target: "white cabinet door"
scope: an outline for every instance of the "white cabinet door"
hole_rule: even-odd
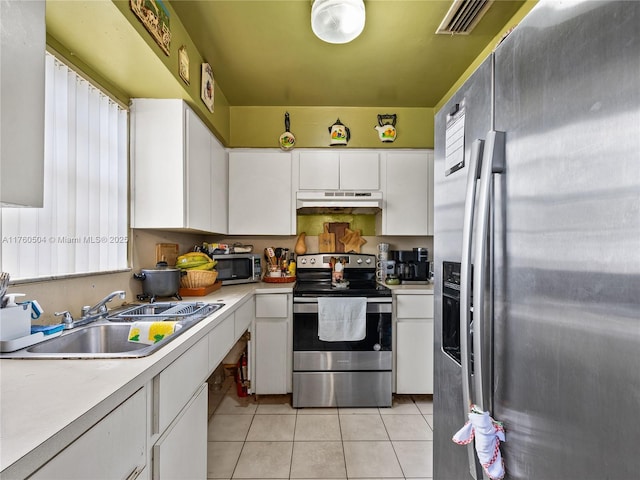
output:
[[[255,301],[253,296],[250,299],[238,308],[235,312],[235,340],[239,339],[247,329],[249,329],[252,323],[255,318]]]
[[[194,480],[198,479],[205,480],[207,476],[207,407],[208,390],[206,382],[199,389],[180,414],[156,443],[153,448],[153,480]]]
[[[28,479],[57,480],[106,480],[136,478],[144,468],[146,463],[147,415],[146,390],[143,388],[128,399],[61,452]],[[206,416],[204,423],[206,429]]]
[[[433,394],[433,318],[428,319],[414,319],[398,320],[397,330],[396,394]]]
[[[1,43],[0,68],[1,111],[0,134],[0,200],[3,204],[42,207],[44,191],[44,139],[45,77],[45,1],[4,1],[0,2],[0,16],[2,23],[0,30]]]
[[[211,211],[212,215],[211,226],[211,231],[222,234],[228,234],[228,195],[229,191],[228,180],[228,154],[226,150],[214,136],[210,133],[211,155],[211,160],[212,164],[210,189],[211,193]]]
[[[252,383],[253,392],[257,394],[284,394],[291,391],[292,364],[291,313],[292,298],[290,294],[261,294],[256,296],[256,312],[254,344],[255,348],[255,372]]]
[[[250,151],[230,152],[229,157],[229,234],[248,235],[295,235],[295,210],[292,202],[293,197],[291,176],[292,166],[291,153],[262,149],[257,149]]]
[[[208,366],[209,372],[213,372],[232,348],[235,342],[235,328],[234,313],[232,313],[217,325],[208,335],[209,349]]]
[[[380,189],[380,167],[379,156],[377,152],[363,150],[350,152],[320,151],[308,151],[299,153],[299,190],[369,190],[376,191]]]
[[[208,361],[209,342],[205,337],[179,357],[158,375],[154,380],[154,433],[162,433],[179,413],[202,382],[206,380],[209,374]]]
[[[375,191],[380,189],[380,178],[379,155],[377,152],[364,151],[360,152],[344,152],[340,153],[340,190],[370,190]]]
[[[383,167],[386,175],[384,196],[385,200],[385,207],[383,211],[383,235],[433,235],[433,151],[421,151],[414,151],[388,152]]]
[[[185,113],[186,129],[186,152],[185,150],[187,184],[186,189],[186,213],[187,217],[186,226],[200,231],[211,231],[212,225],[212,187],[211,182],[212,176],[211,133],[208,129],[192,110],[186,109]]]
[[[433,294],[399,294],[395,294],[396,338],[395,354],[396,358],[396,394],[433,394],[433,371],[434,311]]]
[[[338,152],[309,151],[299,153],[299,190],[336,190],[340,188],[340,156]]]
[[[288,381],[287,377],[288,367],[287,363],[288,333],[288,323],[286,319],[269,319],[257,318],[255,334],[255,382],[252,386],[255,394],[284,394],[288,391],[287,387]]]
[[[227,154],[211,132],[195,113],[180,99],[133,99],[131,110],[131,224],[133,228],[182,229],[205,232],[227,233]]]

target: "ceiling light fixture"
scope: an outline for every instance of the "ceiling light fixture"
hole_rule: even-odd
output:
[[[314,34],[323,41],[334,44],[342,44],[350,42],[360,35],[364,28],[365,22],[365,8],[363,0],[314,0],[311,12],[311,24]]]

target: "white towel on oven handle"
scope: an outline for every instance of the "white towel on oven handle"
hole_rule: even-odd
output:
[[[318,336],[321,341],[335,342],[342,341],[360,341],[364,339],[366,335],[366,298],[360,297],[318,297]]]

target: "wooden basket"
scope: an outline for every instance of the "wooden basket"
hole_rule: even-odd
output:
[[[181,287],[186,288],[196,288],[207,287],[213,285],[216,281],[218,274],[217,270],[186,270],[186,275],[181,276]]]

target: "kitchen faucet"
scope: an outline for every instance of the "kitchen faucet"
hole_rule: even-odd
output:
[[[73,319],[69,311],[55,312],[54,315],[63,317],[62,322],[65,330],[84,325],[95,321],[107,313],[106,303],[110,302],[114,297],[118,296],[123,300],[125,299],[126,291],[118,290],[110,293],[96,304],[93,307],[87,306],[82,307],[82,317],[77,320]]]

